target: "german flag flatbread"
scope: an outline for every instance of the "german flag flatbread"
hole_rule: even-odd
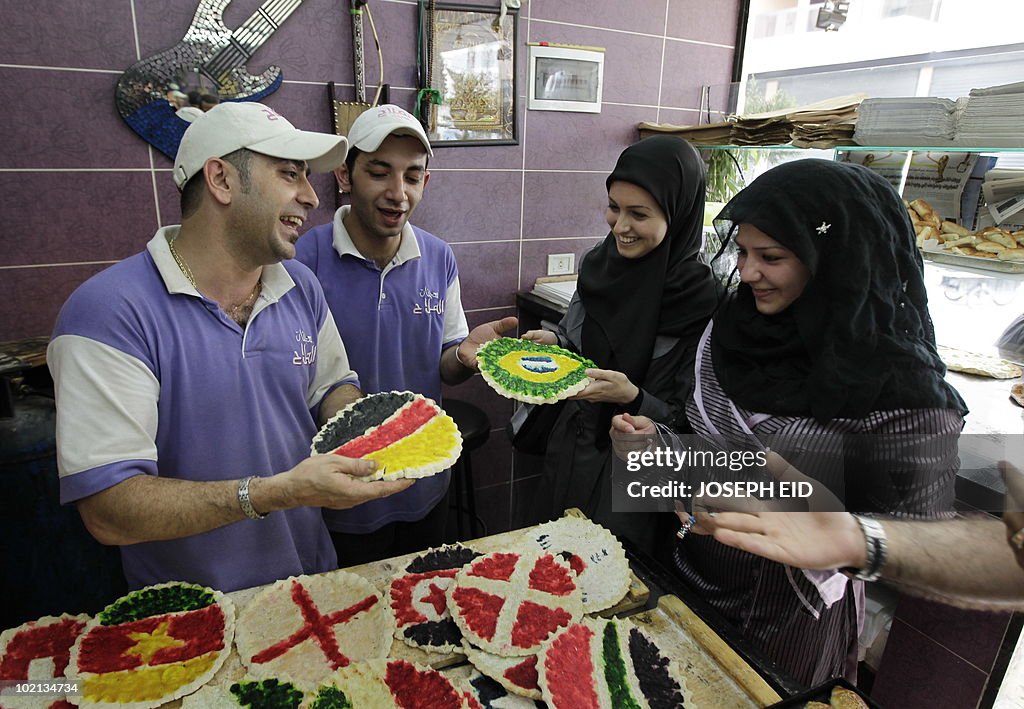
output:
[[[439,473],[450,467],[459,457],[462,447],[461,436],[453,420],[430,399],[411,392],[403,391],[369,395],[352,403],[340,411],[324,425],[313,440],[311,452],[315,454],[333,453],[347,457],[374,460],[379,468],[368,480],[427,477]]]
[[[463,651],[471,664],[482,673],[495,681],[508,691],[516,695],[532,699],[542,699],[542,694],[539,686],[537,667],[538,658],[536,654],[513,657],[504,657],[485,652],[467,643],[463,647]]]
[[[117,707],[131,709],[148,709],[188,694],[207,682],[217,671],[229,654],[234,630],[234,607],[230,600],[218,591],[187,583],[165,583],[131,592],[106,608],[88,624],[73,646],[67,671],[68,678],[78,682],[79,695],[68,695],[70,701],[83,707]]]
[[[467,706],[465,697],[444,675],[435,670],[398,659],[378,659],[350,665],[336,672],[323,683],[309,707],[313,709],[462,709]]]
[[[546,645],[539,658],[539,681],[545,701],[550,709],[621,709],[625,707],[659,709],[679,709],[693,706],[686,698],[685,687],[677,669],[650,638],[634,624],[621,619],[593,620],[587,618],[562,630]]]
[[[533,404],[553,403],[577,394],[589,384],[590,380],[585,373],[585,369],[597,367],[594,362],[568,350],[555,346],[543,345],[526,340],[511,338],[497,338],[482,345],[477,352],[478,367],[484,380],[502,396]]]
[[[584,613],[575,574],[566,562],[552,554],[525,551],[495,552],[474,561],[460,570],[448,592],[448,607],[463,635],[470,643],[489,652],[504,656],[523,656],[535,653],[544,642],[559,629],[579,619]]]
[[[324,574],[299,576],[279,581],[260,592],[239,614],[236,644],[238,655],[252,677],[266,679],[273,678],[292,682],[301,690],[312,691],[333,672],[354,662],[386,656],[391,648],[394,622],[383,596],[366,578],[344,571],[336,571]]]
[[[0,680],[31,680],[38,681],[55,680],[53,684],[59,686],[65,674],[73,644],[90,620],[90,616],[63,614],[59,617],[47,616],[4,631],[0,635]],[[0,705],[5,709],[58,709],[70,706],[64,699],[64,693],[51,696],[3,696]]]

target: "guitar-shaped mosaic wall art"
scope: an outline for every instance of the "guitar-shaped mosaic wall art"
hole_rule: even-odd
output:
[[[169,48],[135,63],[122,74],[116,86],[116,103],[119,113],[135,132],[173,160],[182,136],[190,123],[178,115],[166,96],[171,84],[199,83],[214,90],[221,101],[257,101],[274,92],[283,81],[280,67],[271,66],[259,75],[250,74],[244,64],[304,0],[267,0],[236,30],[224,26],[223,13],[232,0],[200,0],[191,24],[181,41]]]

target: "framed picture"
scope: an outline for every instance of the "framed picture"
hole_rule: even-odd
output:
[[[517,143],[516,108],[515,51],[517,36],[517,12],[499,13],[498,9],[468,5],[453,5],[437,2],[427,18],[426,28],[432,40],[426,49],[428,85],[440,94],[431,106],[428,134],[433,145],[508,145]]]
[[[600,113],[602,97],[604,51],[543,45],[530,45],[528,109]]]

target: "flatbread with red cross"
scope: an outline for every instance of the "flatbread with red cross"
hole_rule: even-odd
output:
[[[320,430],[312,441],[311,452],[315,454],[333,454],[376,461],[378,468],[367,480],[427,477],[444,471],[453,465],[462,451],[462,438],[454,421],[431,399],[407,391],[373,394],[353,402],[333,416]]]
[[[309,707],[315,709],[467,709],[467,700],[463,694],[449,679],[439,672],[428,667],[422,667],[401,659],[376,659],[350,665],[337,671],[322,683]]]
[[[694,706],[687,694],[679,669],[638,626],[626,620],[587,618],[562,630],[544,647],[539,660],[539,681],[546,703],[550,709],[618,709],[622,707],[648,707],[652,709],[680,709]]]
[[[624,548],[609,530],[585,518],[566,516],[557,520],[534,527],[524,533],[523,544],[538,547],[546,551],[556,553],[566,560],[578,574],[584,611],[589,614],[608,609],[618,603],[628,592],[630,585],[630,571]]]
[[[411,646],[433,652],[450,653],[460,649],[462,644],[462,634],[447,607],[446,592],[459,569],[481,554],[461,545],[451,545],[429,550],[412,560],[401,573],[392,580],[389,589],[389,602],[396,621],[395,636]]]
[[[236,638],[237,652],[248,671],[255,679],[274,678],[292,682],[301,689],[310,691],[333,672],[354,662],[387,656],[391,646],[394,622],[383,594],[365,578],[345,571],[336,571],[331,573],[293,577],[277,582],[260,592],[240,613]]]
[[[580,591],[575,574],[567,562],[550,553],[523,551],[495,552],[476,560],[460,570],[448,592],[448,607],[465,638],[475,646],[502,656],[522,656],[535,653],[543,642],[557,630],[579,619],[583,613]]]
[[[525,656],[505,657],[486,652],[474,647],[468,643],[464,643],[463,651],[470,663],[482,673],[494,680],[511,693],[531,699],[542,699],[542,693],[539,685],[537,668],[538,656],[534,654]]]
[[[216,673],[230,653],[235,621],[234,606],[228,598],[218,591],[193,584],[171,582],[148,587],[129,593],[105,608],[85,628],[72,647],[66,674],[69,679],[76,681],[81,694],[68,696],[68,700],[83,707],[118,707],[124,709],[148,709],[191,693],[204,684]]]
[[[63,614],[59,617],[47,616],[4,631],[0,635],[0,680],[59,680],[64,678],[73,644],[90,619],[88,615],[74,615]],[[0,699],[0,706],[4,709],[64,709],[71,706],[61,695],[52,697],[30,696],[5,696]]]

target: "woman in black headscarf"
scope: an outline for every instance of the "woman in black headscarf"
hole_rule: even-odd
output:
[[[731,449],[771,450],[842,498],[848,511],[914,517],[941,516],[952,510],[954,477],[958,465],[956,442],[966,409],[960,396],[944,380],[944,367],[937,354],[914,231],[898,194],[883,178],[862,166],[805,158],[776,167],[761,176],[728,203],[715,223],[724,240],[736,240],[740,283],[723,303],[701,339],[695,365],[696,388],[686,411],[696,434]],[[698,510],[696,527],[685,512],[674,556],[680,576],[796,679],[809,686],[836,676],[855,677],[858,621],[862,614],[863,584],[836,573],[802,572],[717,543],[700,525],[702,500],[686,500]],[[617,443],[628,432],[654,433],[645,419],[616,417],[612,434]],[[726,501],[711,501],[709,506],[729,507]]]
[[[578,507],[593,518],[649,550],[657,536],[650,515],[612,515],[610,481],[611,448],[608,433],[612,415],[625,411],[643,415],[673,428],[685,427],[684,404],[692,383],[692,366],[696,343],[718,301],[718,287],[708,266],[698,260],[702,239],[706,168],[697,152],[685,141],[665,135],[642,140],[623,151],[606,181],[609,197],[606,219],[612,231],[582,260],[576,293],[556,333],[538,329],[524,334],[524,339],[565,347],[592,359],[599,368],[587,371],[594,381],[564,405],[550,434],[544,468],[544,483],[537,499],[547,517],[558,517],[567,507]]]

